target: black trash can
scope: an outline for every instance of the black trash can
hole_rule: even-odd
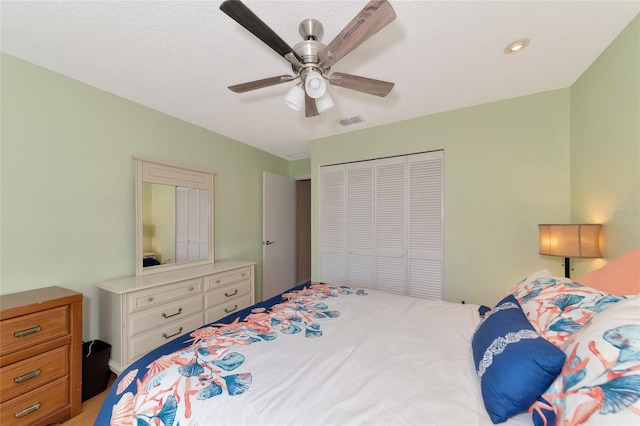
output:
[[[110,374],[108,363],[110,358],[111,345],[100,340],[91,340],[93,341],[83,342],[83,357],[82,380],[82,400],[83,402],[104,391],[108,385]]]

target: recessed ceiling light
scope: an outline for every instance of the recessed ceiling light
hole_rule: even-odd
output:
[[[514,41],[505,47],[504,52],[507,54],[513,54],[517,53],[521,51],[528,46],[528,45],[530,41],[528,38],[525,38]]]

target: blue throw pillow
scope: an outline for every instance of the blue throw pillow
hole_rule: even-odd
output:
[[[563,351],[540,336],[528,320],[516,299],[510,294],[499,302],[491,311],[475,332],[472,341],[472,347],[475,365],[480,380],[482,394],[485,406],[492,421],[497,424],[506,421],[509,417],[527,410],[550,385],[561,371],[566,357]]]

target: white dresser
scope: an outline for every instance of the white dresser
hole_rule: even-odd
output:
[[[134,361],[154,348],[204,324],[218,320],[234,312],[239,311],[255,303],[254,298],[254,262],[229,260],[193,267],[147,275],[118,279],[98,284],[99,292],[100,326],[100,339],[112,345],[109,368],[118,375]]]

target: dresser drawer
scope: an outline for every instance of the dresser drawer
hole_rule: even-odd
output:
[[[18,426],[32,424],[64,407],[68,404],[69,390],[69,386],[68,375],[55,381],[45,385],[26,394],[22,395],[0,404],[0,424],[7,425]]]
[[[69,315],[68,306],[62,306],[18,317],[5,320],[0,323],[0,341],[3,343],[0,346],[0,355],[2,355],[33,346],[69,334]]]
[[[221,319],[232,313],[237,312],[251,305],[251,298],[250,294],[246,294],[246,295],[227,301],[221,304],[208,309],[205,314],[205,323],[210,323]]]
[[[130,323],[129,332],[131,336],[133,336],[163,325],[190,316],[203,310],[203,299],[201,295],[186,299],[181,299],[131,315],[129,319]]]
[[[230,301],[238,297],[251,293],[251,281],[242,281],[231,285],[205,293],[206,299],[206,307],[209,308],[219,304],[226,304]]]
[[[174,299],[182,298],[197,294],[202,292],[202,278],[198,278],[191,280],[185,281],[169,285],[136,292],[129,294],[129,313],[135,312],[161,304]]]
[[[69,370],[68,362],[69,358],[68,346],[63,346],[33,357],[11,364],[0,369],[0,398],[1,402],[5,402],[12,398],[24,394],[45,384],[68,374]]]
[[[132,362],[136,359],[155,348],[203,325],[203,313],[197,314],[158,328],[142,335],[130,339],[129,346],[129,356],[128,363]]]
[[[205,291],[225,286],[227,284],[241,280],[247,280],[251,278],[252,267],[246,267],[235,270],[219,274],[212,275],[205,278]]]

